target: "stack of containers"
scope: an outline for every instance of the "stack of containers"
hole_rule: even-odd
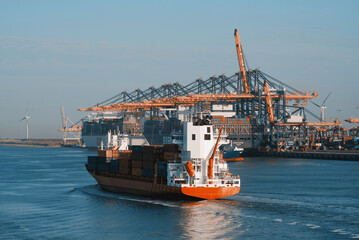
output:
[[[132,161],[131,160],[132,167],[131,174],[134,176],[142,176],[142,163],[143,157],[142,159],[143,151],[143,146],[141,145],[132,145],[131,147],[132,153],[131,157]]]
[[[143,146],[143,160],[142,175],[145,177],[153,178],[155,173],[155,166],[157,162],[163,159],[163,146],[157,145],[150,145],[146,146]]]
[[[165,144],[163,148],[164,150],[163,157],[165,161],[170,161],[175,160],[175,162],[180,162],[181,159],[179,155],[180,155],[180,151],[178,145],[176,144]]]
[[[132,154],[130,150],[128,150],[119,153],[119,173],[123,175],[130,175],[131,173],[132,165],[131,156]]]
[[[119,151],[117,150],[98,150],[98,156],[89,156],[88,159],[88,165],[87,165],[89,170],[96,170],[102,172],[119,173],[119,159],[118,161]]]
[[[91,170],[97,170],[98,162],[98,156],[88,156],[88,169]]]
[[[158,177],[168,178],[167,177],[167,163],[168,165],[167,161],[160,161],[162,162],[158,162]]]
[[[98,150],[98,155],[99,157],[112,158],[118,158],[119,156],[119,151],[117,150]]]
[[[109,167],[109,171],[110,173],[119,174],[119,160],[118,158],[114,158],[110,160]]]
[[[109,170],[109,163],[111,159],[112,158],[100,157],[101,156],[97,157],[98,164],[97,165],[97,170],[103,172],[108,172]]]

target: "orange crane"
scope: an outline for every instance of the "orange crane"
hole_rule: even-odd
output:
[[[63,132],[81,132],[82,128],[82,126],[78,126],[76,125],[69,128],[66,128],[58,130],[58,131]]]
[[[274,124],[274,115],[273,110],[272,101],[269,90],[268,84],[266,80],[264,81],[264,85],[265,97],[268,111],[269,119],[270,123]]]
[[[306,123],[304,122],[293,122],[291,123],[279,123],[280,126],[298,126],[302,125],[313,126],[336,126],[342,123],[338,122],[321,122],[317,123],[311,122]]]
[[[102,106],[98,105],[93,107],[77,109],[80,111],[120,111],[142,109],[149,110],[152,108],[159,108],[174,107],[179,105],[188,106],[192,106],[199,102],[214,102],[220,100],[225,100],[228,102],[233,102],[237,100],[247,99],[252,99],[256,97],[255,95],[242,93],[243,94],[234,94],[231,93],[227,94],[195,94],[184,96],[170,98],[154,99],[145,101],[130,103],[123,103],[115,104],[108,106]],[[286,101],[297,100],[297,101],[302,100],[306,101],[309,99],[315,98],[319,95],[315,92],[298,92],[294,93],[288,93],[286,96]],[[262,98],[281,99],[283,98],[283,95],[274,94],[269,96],[262,96]],[[269,91],[268,84],[267,85],[267,92]]]
[[[347,119],[344,121],[351,123],[359,123],[359,119],[351,118]]]
[[[242,74],[242,78],[244,93],[248,94],[249,92],[248,84],[247,82],[246,73],[243,56],[242,47],[240,41],[239,34],[237,29],[235,29],[234,33],[236,45],[236,47],[238,59],[239,64],[241,73]]]
[[[222,133],[223,127],[223,125],[220,130],[219,136],[218,137],[212,154],[210,158],[209,157],[208,170],[208,177],[209,179],[213,179],[214,175],[213,166],[214,162],[214,158],[216,153],[219,141]],[[209,181],[210,184],[214,182],[210,181]]]

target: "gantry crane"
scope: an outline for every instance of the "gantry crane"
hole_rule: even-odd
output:
[[[234,32],[236,47],[238,60],[241,74],[242,74],[242,78],[243,86],[244,93],[248,94],[249,92],[248,82],[247,82],[245,66],[244,61],[242,48],[238,31],[236,28]]]
[[[157,108],[161,109],[169,107],[175,107],[180,105],[185,106],[192,106],[200,102],[215,102],[219,101],[234,102],[242,100],[250,100],[257,99],[258,96],[251,94],[236,94],[231,93],[227,94],[194,94],[186,96],[181,96],[170,98],[155,99],[129,103],[121,103],[104,106],[99,105],[87,108],[81,108],[77,110],[82,111],[120,111],[141,109],[142,110],[149,110],[152,108]],[[295,100],[301,100],[305,101],[309,99],[315,98],[318,96],[317,93],[303,94],[304,92],[299,93],[288,93],[285,98],[286,101]],[[260,98],[268,99],[266,98],[272,99],[283,100],[283,96],[278,94],[273,94],[269,93],[268,83],[265,83],[265,90],[266,94]],[[271,106],[271,113],[272,117],[273,115],[273,110]],[[272,122],[274,121],[274,116]]]
[[[65,115],[64,108],[62,105],[60,108],[61,111],[62,125],[63,128],[58,131],[63,132],[63,144],[66,145],[67,145],[67,141],[74,141],[79,145],[81,145],[81,136],[82,126],[75,125],[71,120],[70,118]],[[70,127],[68,127],[68,122],[69,122],[73,125]],[[66,134],[70,134],[70,138],[68,135]]]
[[[266,102],[267,108],[268,113],[269,121],[271,124],[274,124],[275,120],[274,119],[274,115],[273,111],[272,100],[269,89],[267,81],[265,79],[264,84],[264,90]]]
[[[123,116],[141,112],[150,111],[150,116],[157,118],[160,111],[176,111],[180,106],[184,106],[194,112],[207,112],[215,104],[232,104],[237,119],[246,119],[245,124],[251,124],[251,131],[256,131],[261,134],[270,134],[278,139],[284,136],[288,136],[299,129],[305,136],[307,127],[324,130],[328,126],[335,126],[340,124],[340,122],[329,123],[325,122],[319,123],[307,122],[305,117],[304,110],[309,111],[304,108],[309,100],[318,97],[318,93],[311,91],[300,91],[263,72],[258,69],[250,70],[246,70],[243,51],[239,36],[238,30],[236,28],[234,32],[238,60],[240,72],[228,77],[221,75],[217,77],[213,76],[205,80],[197,79],[193,82],[187,85],[182,85],[177,82],[172,84],[164,84],[157,88],[151,87],[145,90],[136,89],[135,91],[128,93],[124,91],[117,95],[92,107],[77,109],[80,111],[94,111],[100,113],[102,112],[117,111],[121,112]],[[292,122],[296,119],[291,119],[291,116],[298,112],[298,108],[302,113],[302,119],[297,122]]]

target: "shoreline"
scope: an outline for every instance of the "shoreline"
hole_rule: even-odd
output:
[[[61,147],[62,141],[62,139],[28,139],[30,140],[22,139],[0,139],[0,146],[4,146],[23,147],[36,147],[40,148],[55,147]]]

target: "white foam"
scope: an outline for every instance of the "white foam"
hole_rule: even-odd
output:
[[[283,220],[281,219],[274,219],[274,221],[279,222],[283,222]]]
[[[101,197],[113,198],[114,199],[129,201],[145,203],[147,203],[155,205],[160,205],[168,207],[179,207],[178,205],[172,204],[169,203],[164,201],[158,200],[150,200],[138,198],[139,199],[134,198],[130,198],[126,196],[122,196],[119,194],[115,194],[103,192],[99,189],[93,187],[95,186],[90,186],[86,187],[78,188],[76,189],[87,194],[93,195]]]
[[[292,222],[287,224],[291,225],[295,225],[299,223],[297,222]]]
[[[351,233],[347,232],[342,229],[334,229],[336,230],[332,230],[332,232],[337,233],[341,235],[347,235]]]
[[[311,224],[306,224],[304,225],[312,229],[316,229],[322,227],[317,225]]]
[[[351,238],[354,239],[359,239],[359,234],[353,234]]]

